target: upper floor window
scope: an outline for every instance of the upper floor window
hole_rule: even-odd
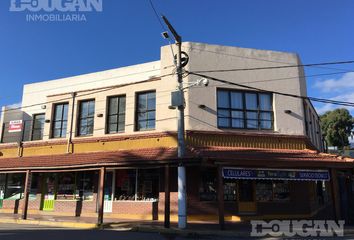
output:
[[[108,101],[108,105],[107,126],[107,133],[115,133],[124,132],[125,128],[125,117],[126,101],[126,97],[124,96],[116,96],[114,97],[109,97]]]
[[[137,95],[136,116],[136,130],[138,131],[155,129],[156,113],[156,94],[155,90],[150,92],[138,93]]]
[[[230,90],[218,90],[217,94],[218,116],[218,127],[223,128],[252,129],[273,129],[273,116],[272,95],[267,93],[250,92]]]
[[[45,122],[45,114],[37,114],[33,115],[33,120],[32,131],[31,140],[42,140],[43,138],[44,120]]]
[[[66,136],[67,127],[68,113],[68,103],[62,103],[60,104],[56,104],[54,107],[54,117],[52,125],[52,138],[65,138]]]
[[[78,136],[88,136],[93,134],[94,126],[94,122],[95,104],[95,100],[84,100],[86,101],[81,101],[79,105],[78,127]]]

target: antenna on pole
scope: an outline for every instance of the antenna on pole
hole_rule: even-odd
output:
[[[168,20],[163,14],[162,17],[162,18],[170,31],[173,35],[175,39],[175,40],[177,43],[181,43],[182,39],[181,37],[176,31]]]

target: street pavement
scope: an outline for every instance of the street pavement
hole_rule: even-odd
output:
[[[210,239],[223,240],[240,239],[244,240],[249,238],[229,237],[201,236],[180,236],[169,234],[149,233],[126,231],[120,231],[112,229],[108,230],[83,230],[63,228],[46,227],[35,225],[4,224],[0,224],[0,240],[106,240],[110,239],[115,240],[150,240],[148,239],[157,240],[177,240],[204,239],[208,240]],[[314,238],[317,239],[354,239],[354,235],[341,238]],[[262,238],[265,239],[283,239],[281,238]],[[295,239],[302,239],[300,238],[292,238]]]
[[[211,237],[202,238],[186,237],[182,237],[174,235],[164,235],[157,233],[152,233],[132,232],[128,231],[106,230],[83,230],[46,227],[33,225],[4,224],[0,224],[0,240],[69,240],[110,240],[108,239],[117,240],[146,240],[150,239],[155,240],[179,240],[190,239],[216,239]]]

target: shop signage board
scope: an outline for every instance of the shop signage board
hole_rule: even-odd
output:
[[[230,179],[254,179],[285,180],[320,181],[330,181],[330,176],[328,170],[317,170],[283,169],[258,169],[236,168],[232,168],[224,167],[223,170],[223,177]]]
[[[43,205],[43,209],[41,210],[46,211],[53,211],[54,209],[55,195],[49,194],[47,196],[46,194]]]
[[[22,125],[23,127],[22,120],[14,120],[9,122],[8,132],[10,133],[21,132],[22,130]]]

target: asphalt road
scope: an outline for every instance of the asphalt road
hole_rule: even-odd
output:
[[[178,240],[205,239],[209,240],[214,239],[222,240],[241,239],[251,239],[249,238],[236,238],[224,237],[226,238],[206,237],[202,238],[198,237],[185,237],[170,235],[162,235],[158,233],[145,233],[124,231],[108,230],[84,230],[70,229],[46,227],[33,225],[2,224],[0,224],[0,240],[122,240],[159,240]],[[354,235],[341,238],[319,238],[322,239],[354,239]],[[283,238],[263,238],[274,240]],[[293,238],[297,240],[301,238]]]
[[[185,238],[177,236],[169,235],[162,235],[158,233],[147,233],[131,232],[111,230],[83,230],[71,229],[57,228],[29,225],[5,224],[0,224],[0,240],[118,240],[122,239],[127,240],[150,240],[148,239],[157,240],[169,240],[198,239],[202,239],[200,238]],[[204,239],[216,239],[214,238],[203,238]]]

